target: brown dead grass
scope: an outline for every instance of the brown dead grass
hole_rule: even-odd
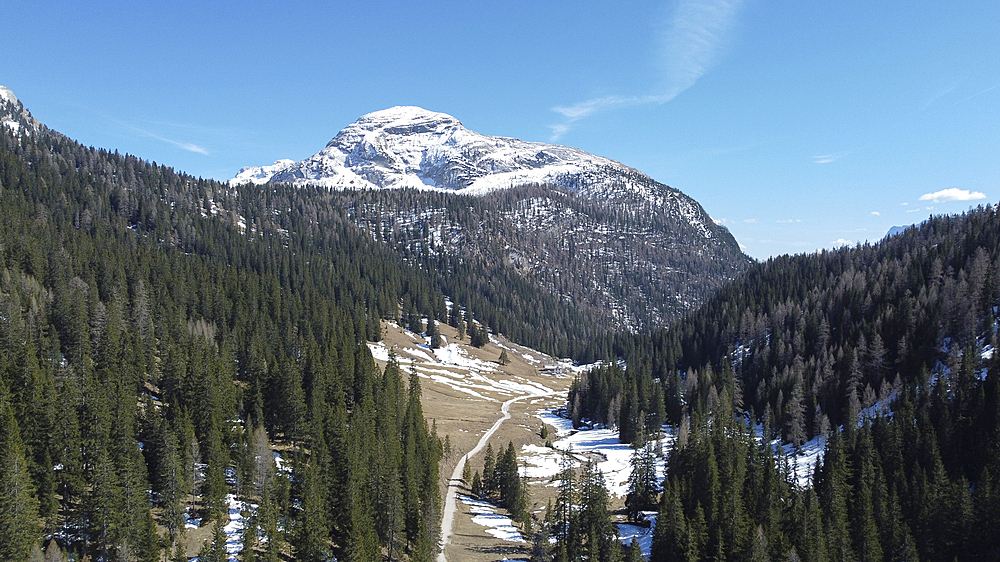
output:
[[[474,447],[484,433],[501,417],[501,403],[513,396],[476,390],[484,396],[497,401],[483,400],[455,390],[446,385],[422,378],[422,404],[425,417],[435,422],[439,438],[449,437],[453,454],[442,462],[441,471],[442,498],[449,478],[460,458]],[[472,514],[463,502],[458,501],[450,543],[445,552],[448,561],[488,562],[509,558],[527,558],[530,554],[530,536],[525,537],[528,542],[516,543],[499,540],[486,533],[486,528],[472,522]],[[541,421],[533,415],[541,408],[564,405],[564,394],[548,398],[533,398],[511,404],[511,419],[505,421],[491,439],[494,450],[505,448],[512,441],[518,452],[524,444],[545,445],[540,436]],[[510,363],[502,367],[498,361],[502,349],[491,342],[479,350],[468,344],[468,338],[459,342],[456,330],[446,325],[440,325],[441,332],[450,343],[459,343],[470,356],[486,361],[493,361],[498,371],[493,377],[522,377],[557,391],[567,391],[572,379],[542,373],[518,353],[508,352]],[[398,350],[403,347],[416,348],[416,341],[401,328],[383,322],[383,341],[387,348],[397,350],[401,367],[407,371],[408,355]],[[530,511],[543,518],[546,503],[555,498],[556,488],[545,486],[546,482],[532,481],[530,485],[531,503]],[[483,466],[483,452],[468,460],[472,471],[481,471]],[[523,349],[501,338],[501,342],[508,347]],[[466,487],[462,493],[471,494]]]

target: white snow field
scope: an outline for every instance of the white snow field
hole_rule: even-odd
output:
[[[458,498],[469,507],[470,511],[475,515],[471,521],[486,528],[485,532],[501,540],[512,542],[525,542],[525,540],[510,518],[496,513],[498,507],[485,501],[475,499],[468,496],[459,494]]]

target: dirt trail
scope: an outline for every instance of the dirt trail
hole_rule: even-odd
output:
[[[482,437],[474,448],[461,458],[455,467],[449,481],[442,518],[441,535],[441,551],[438,557],[438,562],[447,562],[445,551],[450,539],[456,507],[458,488],[462,483],[461,475],[466,462],[470,457],[476,454],[484,448],[489,440],[504,422],[512,417],[509,410],[511,404],[524,399],[545,397],[553,395],[557,391],[550,391],[546,393],[528,394],[507,400],[502,404],[501,411],[502,415]]]

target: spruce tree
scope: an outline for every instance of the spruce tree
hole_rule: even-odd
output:
[[[41,543],[41,523],[38,516],[38,503],[30,477],[18,426],[9,403],[4,381],[0,378],[0,530],[0,559],[6,560],[26,560],[33,549],[39,548]]]

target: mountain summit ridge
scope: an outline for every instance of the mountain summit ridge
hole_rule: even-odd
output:
[[[717,237],[720,228],[694,200],[629,166],[576,148],[508,137],[486,135],[469,130],[453,116],[413,106],[397,106],[364,115],[333,137],[322,150],[302,161],[280,160],[269,166],[245,166],[229,183],[233,186],[249,182],[259,184],[272,182],[319,186],[331,189],[368,189],[405,188],[441,191],[469,195],[483,195],[499,190],[529,185],[549,185],[595,200],[639,202],[683,218],[706,239]]]
[[[559,175],[605,166],[613,166],[635,171],[609,159],[591,155],[579,149],[506,137],[484,135],[468,129],[453,116],[413,106],[397,106],[364,115],[338,133],[320,152],[300,162],[279,161],[270,167],[245,167],[229,183],[236,184],[252,181],[256,183],[277,182],[320,185],[331,188],[397,188],[436,189],[476,194],[529,183],[549,183]]]

